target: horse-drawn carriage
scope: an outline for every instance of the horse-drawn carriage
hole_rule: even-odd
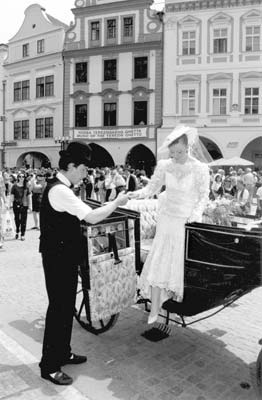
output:
[[[143,227],[146,218],[149,222],[151,235],[154,233],[155,213],[147,207],[140,207],[141,212],[127,208],[119,208],[105,220],[95,225],[82,224],[83,250],[82,263],[79,269],[79,289],[77,297],[75,317],[82,327],[95,334],[99,334],[109,329],[116,323],[119,313],[136,302],[137,298],[136,282],[141,270],[152,239],[146,237]],[[161,306],[165,311],[165,324],[173,321],[180,324],[184,327],[198,321],[204,317],[200,313],[216,308],[210,315],[216,313],[253,289],[261,285],[261,253],[262,225],[260,220],[247,230],[242,220],[238,224],[235,219],[233,226],[221,226],[202,223],[192,223],[185,226],[186,233],[185,240],[185,283],[184,298],[182,304],[172,300],[167,301]],[[262,383],[261,373],[262,365],[262,350],[257,361],[257,378],[260,391]],[[88,201],[88,205],[94,208],[100,206],[100,202]],[[196,316],[196,319],[187,323],[185,317]],[[142,299],[147,311],[150,302],[146,299]],[[180,321],[172,318],[173,314],[180,316]]]

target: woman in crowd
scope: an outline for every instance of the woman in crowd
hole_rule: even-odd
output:
[[[198,137],[196,129],[182,126],[175,128],[167,138],[159,150],[160,154],[166,151],[168,159],[160,160],[151,179],[145,187],[137,191],[128,193],[130,198],[140,198],[151,197],[160,191],[163,185],[167,188],[161,195],[161,201],[159,205],[159,214],[155,237],[141,274],[139,285],[143,297],[151,299],[151,311],[149,316],[148,323],[154,323],[157,319],[162,303],[170,297],[179,302],[183,301],[184,283],[184,256],[185,222],[201,221],[204,208],[208,200],[209,188],[209,173],[207,165],[190,156],[190,149],[198,143]]]
[[[29,200],[29,196],[31,192],[27,179],[26,175],[20,173],[17,177],[17,182],[12,186],[11,193],[11,203],[13,206],[14,215],[15,219],[16,230],[16,234],[15,238],[17,239],[19,238],[19,234],[21,231],[21,241],[25,240],[25,235],[27,219]]]
[[[237,190],[235,194],[235,198],[240,207],[243,212],[248,213],[250,210],[249,191],[245,188],[245,185],[243,179],[240,177],[238,177],[237,182]]]
[[[0,170],[0,250],[3,246],[4,239],[3,234],[3,228],[2,224],[3,224],[2,218],[6,205],[6,188],[2,173]]]
[[[236,191],[236,187],[233,186],[232,183],[230,176],[226,176],[224,181],[223,184],[223,193],[224,197],[231,199],[235,196]]]
[[[41,202],[43,194],[46,184],[45,176],[40,173],[37,173],[36,178],[31,180],[30,187],[31,185],[32,197],[32,210],[34,222],[35,226],[31,229],[39,230],[39,217]]]
[[[223,193],[222,176],[218,173],[214,176],[214,179],[213,183],[211,187],[212,196],[214,200],[220,197],[221,198],[223,196],[224,192]]]

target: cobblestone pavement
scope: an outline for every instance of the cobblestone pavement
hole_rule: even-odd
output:
[[[209,319],[186,328],[173,325],[171,335],[166,339],[157,343],[148,342],[140,335],[147,327],[146,322],[147,314],[136,305],[121,313],[118,321],[112,329],[98,336],[88,333],[75,322],[72,341],[74,352],[88,355],[88,363],[77,366],[67,366],[63,369],[74,377],[74,384],[69,387],[60,387],[43,380],[39,376],[38,362],[40,357],[44,323],[44,317],[47,304],[41,260],[38,250],[39,231],[27,230],[25,243],[19,240],[7,241],[0,253],[0,269],[1,273],[0,288],[0,399],[39,400],[50,398],[54,400],[86,400],[169,400],[173,399],[184,400],[257,400],[257,392],[255,382],[255,364],[260,348],[258,341],[262,336],[262,288],[258,288],[240,299],[230,307]],[[30,213],[28,224],[29,229],[34,224]]]

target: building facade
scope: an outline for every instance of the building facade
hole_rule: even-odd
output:
[[[5,149],[3,145],[5,141],[5,135],[6,129],[5,122],[6,124],[5,117],[5,99],[4,95],[5,91],[5,73],[4,69],[3,64],[7,56],[8,46],[5,44],[0,44],[0,168],[3,166],[5,157]]]
[[[196,126],[204,143],[214,158],[237,156],[243,157],[254,162],[257,168],[262,168],[262,0],[219,0],[207,1],[201,0],[191,1],[166,0],[166,7],[164,21],[164,34],[163,125],[158,131],[158,147],[174,126],[180,123]]]
[[[73,12],[75,19],[74,23],[66,33],[64,56],[65,69],[64,94],[64,123],[65,135],[73,139],[81,139],[90,144],[93,150],[94,165],[100,166],[119,165],[127,163],[136,167],[149,169],[155,164],[156,142],[156,130],[161,124],[162,88],[162,24],[156,12],[150,9],[153,0],[76,0]]]
[[[8,43],[8,56],[4,64],[6,87],[5,97],[6,101],[5,107],[6,123],[5,166],[12,167],[25,165],[35,168],[50,165],[57,166],[59,144],[55,142],[55,137],[63,137],[63,63],[62,54],[65,32],[68,26],[47,14],[39,4],[33,4],[26,9],[23,23],[17,33]]]

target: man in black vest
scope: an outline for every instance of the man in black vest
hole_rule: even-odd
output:
[[[60,151],[59,170],[55,178],[48,182],[43,195],[40,213],[40,250],[42,258],[49,304],[47,309],[42,357],[40,364],[41,377],[59,385],[70,385],[74,380],[60,369],[62,365],[69,364],[79,364],[87,361],[86,357],[72,353],[70,344],[77,287],[78,266],[80,261],[81,247],[81,240],[80,221],[84,220],[89,223],[96,223],[102,220],[112,213],[118,206],[126,204],[128,199],[127,195],[121,194],[113,201],[104,206],[93,210],[86,204],[76,197],[70,187],[80,182],[86,175],[91,153],[89,146],[82,142],[74,142],[69,143],[67,150]]]

